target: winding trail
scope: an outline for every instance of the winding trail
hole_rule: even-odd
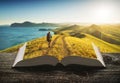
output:
[[[64,54],[65,56],[69,56],[71,53],[70,48],[69,50],[68,45],[65,39],[67,37],[65,36],[57,36],[53,41],[52,39],[51,46],[50,48],[47,48],[42,51],[42,55],[48,55],[48,53],[49,53],[52,48],[53,50],[54,45],[56,44],[57,40],[62,40],[61,43],[62,43],[62,47],[58,49],[63,49]],[[39,46],[42,47],[42,46],[43,45]]]
[[[52,49],[55,44],[57,40],[60,36],[57,36],[52,42],[51,47]]]
[[[47,55],[49,53],[50,49],[52,49],[55,44],[57,40],[60,36],[57,36],[51,43],[51,47],[46,49],[46,50],[43,54],[43,55]]]
[[[62,37],[63,47],[64,51],[66,56],[70,55],[70,51],[68,47],[68,45],[65,39],[65,36]]]

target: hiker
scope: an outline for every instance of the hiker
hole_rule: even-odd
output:
[[[47,35],[48,47],[50,48],[51,39],[52,37],[49,31],[47,34]]]

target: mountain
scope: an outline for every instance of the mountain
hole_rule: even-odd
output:
[[[108,42],[113,44],[117,44],[120,45],[120,32],[119,34],[120,31],[118,27],[115,26],[117,25],[93,25],[89,26],[85,31],[87,32],[84,32],[92,35],[100,39]]]
[[[34,23],[27,21],[26,22],[20,23],[13,23],[9,26],[14,27],[55,27],[59,26],[59,24],[51,23],[43,23],[45,22],[41,23]]]
[[[109,24],[105,25],[99,25],[93,24],[89,26],[85,26],[73,25],[64,27],[56,29],[53,31],[57,34],[65,34],[77,37],[83,37],[85,36],[81,34],[84,33],[89,34],[95,37],[110,43],[113,44],[115,44],[120,45],[120,32],[119,34],[120,30],[120,28],[119,30],[120,25],[107,25]]]
[[[82,28],[82,26],[76,25],[65,25],[67,26],[60,27],[56,29],[53,30],[55,34],[62,33],[66,31],[67,31],[68,34],[68,29],[71,33],[71,31],[76,32],[81,28]]]

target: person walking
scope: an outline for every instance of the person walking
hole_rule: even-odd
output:
[[[51,39],[52,37],[49,31],[47,34],[47,35],[48,47],[50,48]]]

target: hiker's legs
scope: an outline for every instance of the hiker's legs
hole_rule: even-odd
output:
[[[50,49],[50,45],[51,41],[48,42],[48,46]]]
[[[50,47],[50,42],[48,42],[48,47]]]

